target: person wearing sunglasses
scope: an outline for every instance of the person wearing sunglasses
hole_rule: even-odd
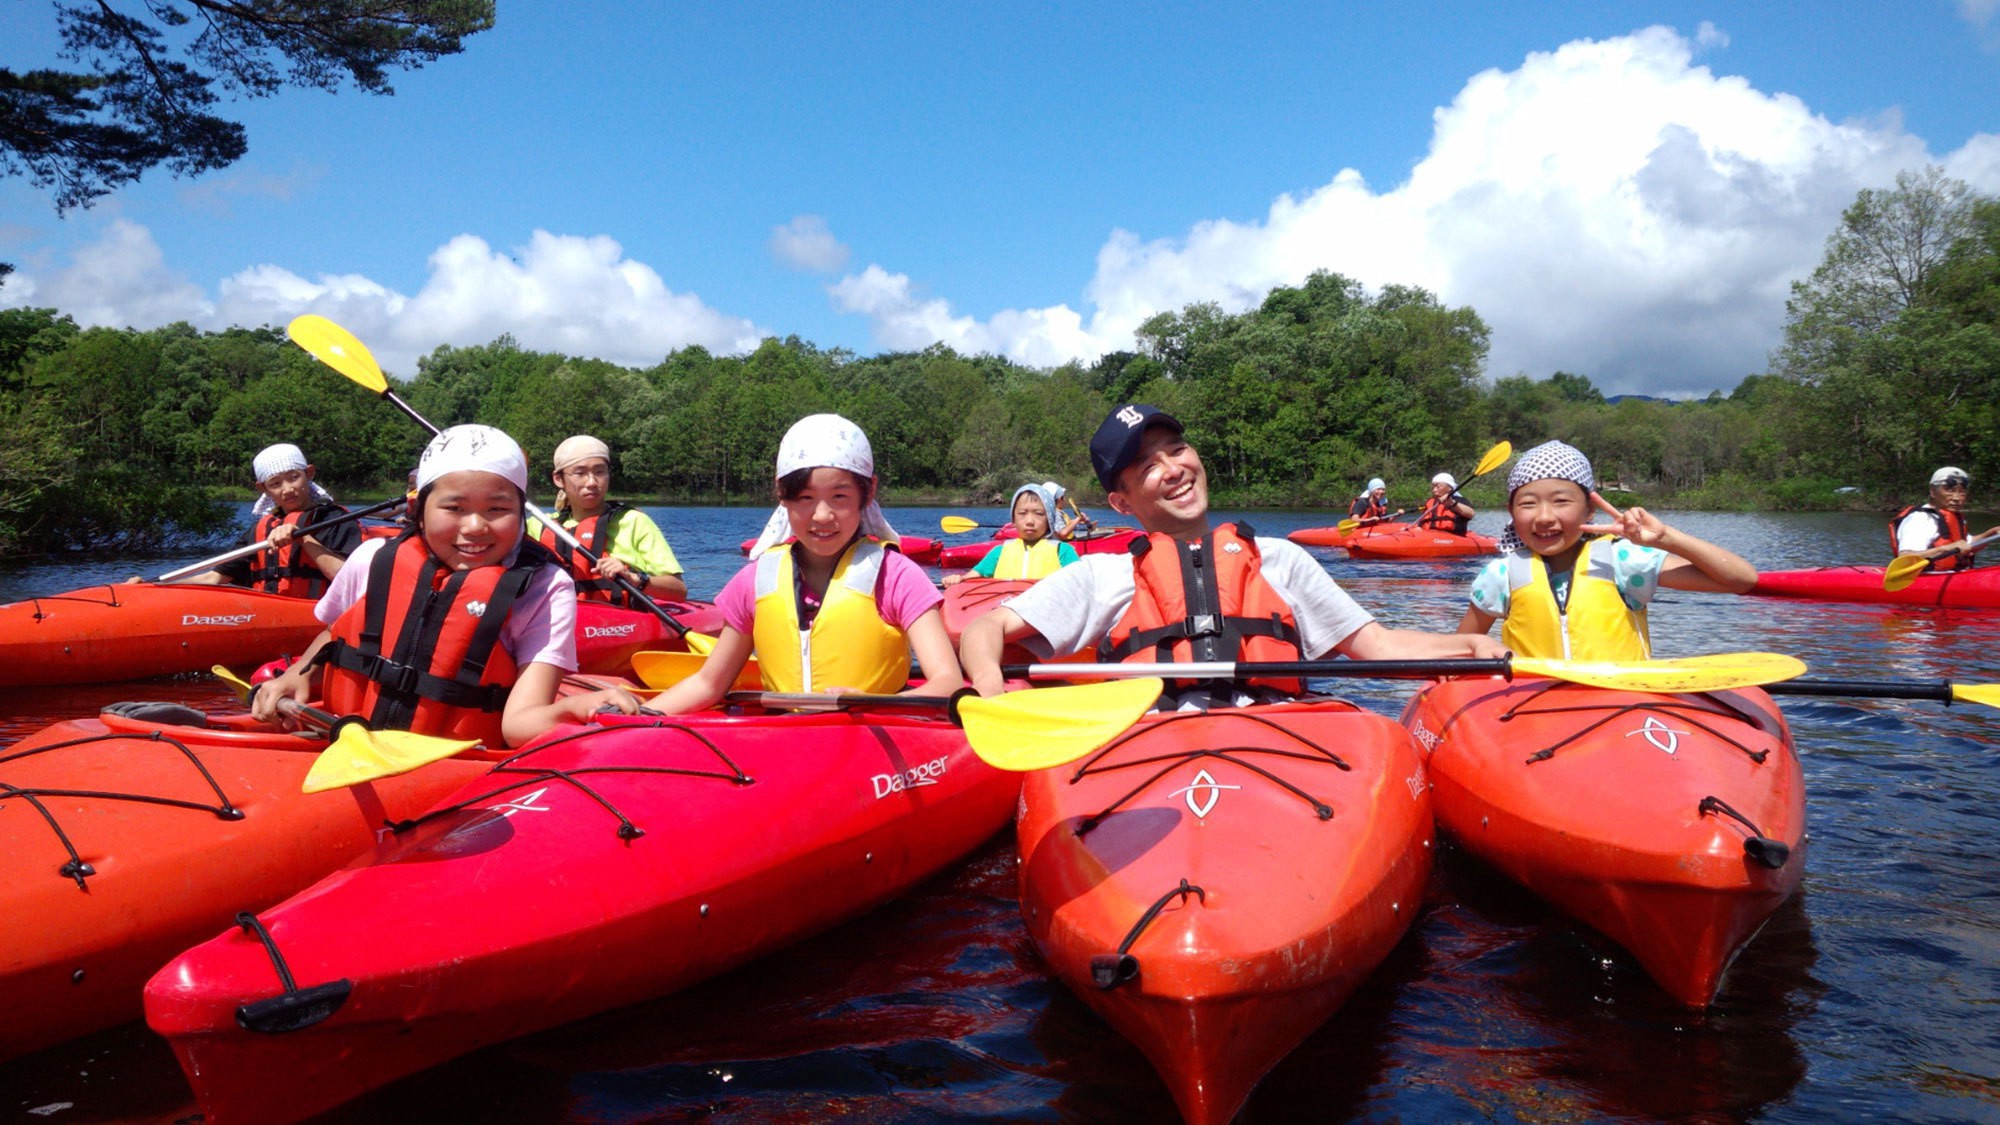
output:
[[[1975,554],[1983,544],[1967,547],[1973,537],[1969,535],[1964,512],[1969,494],[1969,474],[1953,465],[1936,469],[1930,478],[1928,503],[1905,507],[1889,520],[1892,547],[1897,557],[1913,555],[1932,560],[1931,570],[1944,571],[1971,568],[1975,563]]]

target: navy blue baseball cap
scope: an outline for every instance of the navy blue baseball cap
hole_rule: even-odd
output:
[[[1100,483],[1108,492],[1117,490],[1119,473],[1137,458],[1145,429],[1151,425],[1169,426],[1176,433],[1183,433],[1183,426],[1178,420],[1155,407],[1144,404],[1123,404],[1112,411],[1098,428],[1091,442],[1090,449],[1092,464]]]

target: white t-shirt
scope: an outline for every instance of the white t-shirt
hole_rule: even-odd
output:
[[[1897,525],[1897,554],[1928,551],[1939,535],[1946,534],[1943,523],[1928,506],[1911,511]]]
[[[577,669],[575,637],[576,599],[573,579],[559,566],[541,566],[517,598],[500,638],[501,645],[520,668],[531,663],[549,664],[569,673]],[[371,559],[392,539],[369,539],[346,561],[314,608],[315,618],[330,627],[346,610],[361,600],[366,591]]]
[[[1644,609],[1658,592],[1660,575],[1667,557],[1663,550],[1639,546],[1617,538],[1604,538],[1593,541],[1590,556],[1590,571],[1593,576],[1614,582],[1624,604],[1633,611]],[[1506,619],[1509,615],[1511,598],[1509,559],[1528,561],[1531,552],[1522,549],[1486,563],[1472,583],[1469,598],[1474,608],[1496,619]],[[1569,577],[1551,575],[1552,584],[1568,585]]]
[[[1121,553],[1088,555],[1037,582],[1006,605],[1041,636],[1024,638],[1023,645],[1043,659],[1094,649],[1127,610],[1136,592],[1132,555]],[[1308,553],[1288,540],[1258,537],[1254,540],[1262,558],[1262,575],[1292,609],[1306,658],[1317,659],[1373,620]]]

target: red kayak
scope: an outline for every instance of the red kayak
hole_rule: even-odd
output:
[[[1344,545],[1350,556],[1357,559],[1424,559],[1499,554],[1497,539],[1474,533],[1462,535],[1404,525],[1372,535],[1350,539]]]
[[[146,986],[146,1018],[173,1045],[210,1125],[298,1120],[478,1047],[677,990],[832,926],[904,891],[978,845],[1005,824],[1019,793],[1019,775],[997,771],[973,756],[961,731],[938,718],[849,712],[803,715],[608,716],[605,725],[558,727],[397,833],[370,856],[174,960]]]
[[[968,569],[976,565],[996,546],[1006,540],[1019,537],[1011,522],[999,529],[991,539],[945,546],[939,553],[937,565],[944,569]],[[1078,555],[1127,552],[1132,540],[1143,536],[1143,531],[1131,528],[1100,528],[1077,536],[1068,541]]]
[[[941,545],[938,540],[912,536],[903,536],[897,545],[906,558],[923,566],[931,566],[938,565]],[[756,538],[743,540],[740,546],[740,552],[746,556],[755,544]]]
[[[1358,527],[1348,532],[1343,532],[1336,526],[1299,529],[1288,534],[1288,540],[1303,546],[1333,548],[1344,548],[1352,541],[1410,527],[1407,523],[1381,522]]]
[[[303,650],[322,628],[312,615],[314,601],[232,586],[143,583],[102,585],[0,605],[0,686],[43,685],[104,682],[204,670],[218,663],[247,666]]]
[[[1832,566],[1820,568],[1761,573],[1752,594],[1774,597],[1962,608],[2000,608],[2000,566],[1920,574],[1909,586],[1894,592],[1883,589],[1883,566]]]
[[[1427,687],[1411,701],[1403,720],[1426,748],[1439,826],[1476,856],[1622,947],[1676,1000],[1693,1008],[1710,1004],[1730,963],[1780,905],[1798,889],[1806,861],[1804,782],[1788,728],[1768,695],[1755,689],[1679,696],[1621,692],[1524,677],[1511,682],[1488,679],[1447,681]]]
[[[211,727],[140,721],[107,713],[98,718],[57,722],[0,753],[0,913],[7,937],[0,944],[0,1060],[140,1017],[143,982],[174,955],[229,925],[237,910],[266,908],[371,848],[385,823],[417,814],[486,769],[480,762],[445,761],[402,776],[307,796],[299,787],[325,741],[258,727],[245,716],[210,717]]]
[[[1231,1120],[1261,1076],[1336,1010],[1402,937],[1420,909],[1433,855],[1430,798],[1418,749],[1405,729],[1342,701],[1324,701],[1151,716],[1083,762],[1027,775],[1018,826],[1022,855],[1021,902],[1030,935],[1059,978],[1151,1059],[1189,1123],[1211,1125]]]
[[[576,632],[578,670],[584,674],[631,676],[631,656],[638,651],[688,651],[682,635],[648,611],[618,607],[606,602],[579,599]],[[662,601],[658,603],[689,631],[714,636],[722,627],[722,615],[711,603],[691,601]]]

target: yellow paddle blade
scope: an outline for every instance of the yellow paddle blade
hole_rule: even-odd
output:
[[[1342,534],[1348,534],[1360,527],[1360,520],[1356,518],[1347,518],[1340,521],[1336,524],[1336,530]]]
[[[632,662],[635,673],[641,682],[652,688],[666,688],[685,680],[707,664],[708,657],[698,652],[644,651],[633,654]],[[729,690],[761,690],[763,685],[758,664],[754,657],[746,661]]]
[[[1962,684],[1954,683],[1950,686],[1954,702],[1970,702],[2000,708],[2000,684]]]
[[[718,638],[692,631],[684,633],[682,638],[691,653],[705,656],[715,648]]]
[[[986,762],[1005,771],[1030,771],[1061,765],[1090,753],[1131,726],[1157,702],[1164,686],[1159,678],[1136,678],[1070,686],[1025,689],[990,698],[967,696],[958,704],[958,714],[973,751]]]
[[[1515,657],[1512,662],[1516,673],[1543,676],[1591,686],[1631,691],[1670,693],[1728,690],[1788,680],[1803,674],[1807,669],[1803,662],[1786,654],[1745,652],[1633,662],[1552,660]]]
[[[1904,555],[1893,559],[1885,569],[1882,584],[1884,590],[1891,592],[1898,591],[1908,587],[1931,567],[1931,560],[1917,555]]]
[[[211,673],[233,689],[241,701],[247,704],[254,688],[224,665],[218,664],[211,667]]]
[[[312,314],[296,317],[287,327],[288,336],[303,349],[355,382],[379,394],[388,389],[387,380],[376,361],[365,345],[345,329],[327,318]]]
[[[1513,456],[1511,442],[1502,441],[1491,448],[1481,459],[1469,479],[1485,475],[1504,465]]]
[[[947,533],[956,534],[975,530],[981,526],[977,521],[961,516],[944,516],[939,520],[941,530]]]
[[[480,742],[453,740],[398,731],[370,731],[356,720],[342,721],[333,743],[318,756],[301,785],[303,793],[315,793],[397,775],[476,747]]]

